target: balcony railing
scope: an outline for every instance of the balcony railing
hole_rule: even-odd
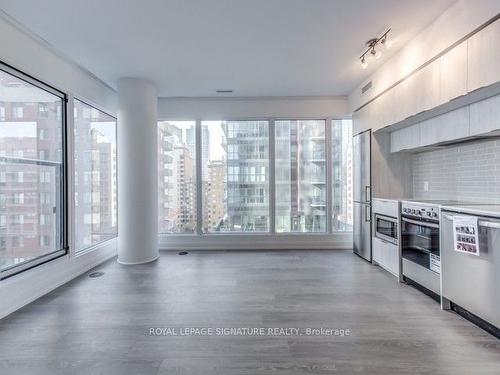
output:
[[[63,237],[63,209],[64,205],[62,194],[64,190],[63,179],[63,162],[6,156],[0,156],[0,168],[4,177],[0,182],[2,193],[7,196],[5,206],[2,206],[1,211],[5,211],[9,216],[16,215],[25,215],[38,217],[41,212],[40,205],[48,206],[49,211],[54,217],[48,220],[52,228],[40,224],[37,220],[25,220],[17,224],[10,222],[2,230],[2,236],[8,237],[24,235],[25,230],[29,230],[29,236],[24,239],[24,247],[22,255],[23,261],[19,262],[19,257],[15,254],[0,258],[0,279],[7,277],[22,270],[47,261],[62,255],[66,254]],[[8,205],[9,196],[15,193],[22,193],[37,197],[35,201],[21,205]],[[49,242],[52,246],[48,248],[37,241],[33,241],[33,236],[50,236]],[[38,198],[40,194],[49,194],[51,199],[44,199],[44,203]],[[16,246],[11,249],[16,252]],[[19,178],[21,172],[23,177]]]

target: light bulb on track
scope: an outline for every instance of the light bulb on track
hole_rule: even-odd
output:
[[[373,46],[370,52],[371,54],[375,59],[379,59],[381,57],[382,53],[381,54],[380,50],[376,50]]]
[[[366,61],[365,57],[362,57],[361,61],[361,65],[362,69],[366,69],[368,67],[368,63]]]
[[[385,46],[386,49],[390,49],[393,43],[392,40],[388,39],[387,33],[382,39],[380,43]]]

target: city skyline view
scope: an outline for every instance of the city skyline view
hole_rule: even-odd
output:
[[[220,121],[201,121],[201,146],[196,148],[195,142],[196,121],[162,121],[158,122],[159,156],[159,223],[160,233],[197,234],[197,202],[196,149],[200,149],[202,153],[201,179],[202,222],[201,233],[235,232],[266,232],[270,230],[269,215],[269,121]],[[276,232],[326,232],[326,143],[325,120],[281,120],[276,122],[276,179]],[[352,148],[350,142],[352,132],[350,120],[332,120],[332,170],[332,231],[352,231]]]

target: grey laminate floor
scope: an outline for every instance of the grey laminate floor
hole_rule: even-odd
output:
[[[409,286],[398,284],[395,278],[346,251],[302,251],[260,252],[197,252],[184,256],[163,252],[159,261],[145,265],[125,267],[111,261],[100,267],[106,274],[97,280],[82,276],[0,321],[0,374],[216,374],[220,375],[265,374],[500,374],[500,341],[453,313],[441,311],[437,303]],[[274,328],[301,328],[301,336],[216,336],[215,330],[222,327]],[[149,336],[152,327],[213,327],[213,336]],[[304,336],[306,327],[350,329],[350,336]]]

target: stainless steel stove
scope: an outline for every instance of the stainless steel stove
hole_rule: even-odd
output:
[[[417,219],[427,220],[437,222],[439,222],[440,206],[453,206],[474,205],[474,203],[455,200],[403,200],[401,207],[401,214],[405,216],[410,217]]]
[[[401,204],[401,260],[402,278],[406,281],[421,287],[433,297],[437,298],[441,295],[440,280],[441,265],[440,242],[440,206],[455,206],[470,205],[470,202],[462,202],[454,200],[403,200]]]
[[[407,200],[401,202],[401,261],[402,279],[419,287],[423,287],[422,290],[432,292],[428,294],[436,298],[440,295],[440,272],[441,264],[440,260],[439,233],[439,226],[440,206],[444,204],[449,205],[459,204],[455,201],[433,200]]]

